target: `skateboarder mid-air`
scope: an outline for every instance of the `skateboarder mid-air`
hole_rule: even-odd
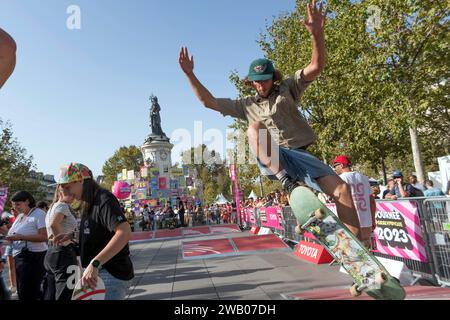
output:
[[[327,13],[323,13],[322,2],[317,9],[315,0],[307,6],[308,19],[302,23],[311,35],[312,43],[312,55],[311,62],[303,69],[296,72],[293,76],[283,80],[271,61],[267,59],[259,59],[252,62],[245,82],[251,85],[257,92],[256,96],[236,100],[215,98],[201,83],[194,74],[194,61],[193,56],[189,56],[187,47],[180,50],[179,63],[197,97],[202,103],[206,107],[230,116],[247,121],[249,125],[247,133],[250,145],[256,156],[262,172],[267,175],[275,175],[281,182],[284,189],[289,193],[298,186],[298,182],[303,182],[315,189],[325,193],[334,199],[340,219],[349,228],[351,232],[358,236],[360,227],[358,217],[352,199],[350,188],[331,168],[316,158],[307,151],[307,147],[314,143],[316,139],[314,132],[300,113],[297,106],[304,91],[319,75],[326,66],[326,53],[324,29]]]

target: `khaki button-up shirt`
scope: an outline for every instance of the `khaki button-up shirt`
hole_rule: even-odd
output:
[[[261,122],[267,127],[273,138],[276,143],[283,147],[294,149],[305,147],[315,142],[316,136],[304,117],[301,114],[297,106],[303,93],[310,83],[303,79],[303,70],[299,70],[291,77],[282,81],[279,86],[275,86],[272,92],[267,98],[263,98],[258,95],[236,100],[221,98],[217,100],[219,106],[218,110],[225,116],[227,115],[244,120],[250,123]]]

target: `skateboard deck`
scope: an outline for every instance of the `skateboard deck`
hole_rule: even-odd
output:
[[[302,231],[307,231],[314,235],[318,241],[348,273],[354,280],[354,284],[350,289],[352,296],[357,296],[364,292],[370,296],[378,300],[403,300],[406,294],[404,290],[400,285],[397,279],[393,278],[379,261],[375,257],[349,230],[330,209],[325,206],[309,188],[300,186],[293,190],[290,195],[290,205],[295,216],[301,226]]]
[[[103,281],[99,276],[97,279],[97,285],[95,289],[91,289],[90,287],[86,286],[83,287],[81,283],[81,279],[76,283],[72,296],[72,300],[105,300],[105,292],[106,294],[105,286]]]

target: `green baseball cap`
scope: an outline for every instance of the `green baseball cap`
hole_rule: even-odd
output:
[[[275,71],[272,61],[264,58],[262,59],[258,59],[252,62],[250,66],[248,76],[248,80],[253,81],[259,81],[272,79]]]

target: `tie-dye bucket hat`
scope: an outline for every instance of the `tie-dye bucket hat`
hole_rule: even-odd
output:
[[[58,180],[57,179],[57,184],[65,184],[75,182],[82,181],[86,179],[92,179],[92,173],[90,169],[84,165],[79,163],[70,163],[70,164],[62,166],[60,169]]]

